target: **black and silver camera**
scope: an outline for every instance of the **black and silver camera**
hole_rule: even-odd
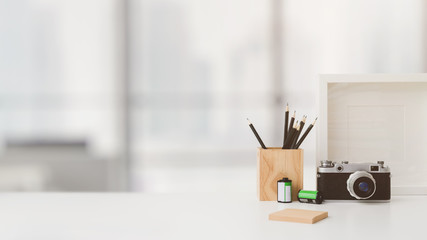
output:
[[[376,163],[349,163],[345,161],[338,163],[325,160],[327,161],[321,161],[321,164],[318,168],[317,179],[317,190],[322,192],[324,199],[335,200],[390,200],[390,190],[391,186],[390,175],[390,170],[388,166],[384,166],[384,161],[379,161]]]

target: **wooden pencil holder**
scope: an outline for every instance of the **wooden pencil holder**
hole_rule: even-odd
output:
[[[257,155],[257,193],[259,201],[277,201],[277,181],[285,177],[289,178],[292,182],[292,200],[297,202],[297,194],[300,189],[303,189],[303,149],[292,149],[270,148],[266,149],[258,148]]]

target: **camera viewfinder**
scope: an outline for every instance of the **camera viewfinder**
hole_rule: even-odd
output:
[[[372,171],[379,171],[379,166],[371,166],[370,169]]]

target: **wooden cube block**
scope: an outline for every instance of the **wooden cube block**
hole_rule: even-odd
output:
[[[298,191],[303,188],[303,149],[290,149],[272,148],[266,149],[258,148],[257,157],[257,193],[259,201],[277,201],[277,181],[285,177],[289,178],[292,182],[292,200],[296,202]]]
[[[296,222],[301,223],[307,223],[312,224],[317,222],[323,219],[328,217],[328,212],[322,211],[318,211],[299,209],[283,209],[285,210],[278,211],[270,214],[269,216],[269,220],[280,221]]]

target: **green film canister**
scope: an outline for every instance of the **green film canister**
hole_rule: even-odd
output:
[[[292,190],[292,181],[287,178],[283,178],[283,179],[277,181],[277,201],[283,203],[288,203],[292,202],[292,194],[291,196]]]
[[[320,204],[323,202],[323,198],[320,192],[318,191],[300,190],[297,195],[299,202],[305,203],[309,203]]]

